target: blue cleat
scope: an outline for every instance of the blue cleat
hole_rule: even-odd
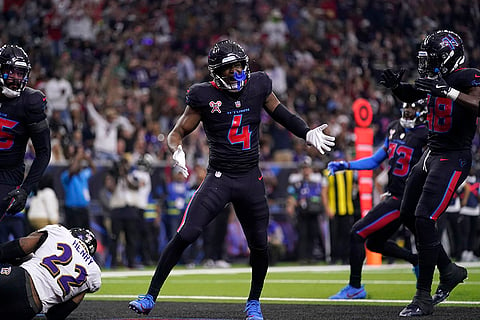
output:
[[[246,304],[246,306],[244,312],[246,312],[246,320],[262,320],[264,319],[261,311],[260,304],[258,300],[248,300]]]
[[[365,290],[363,285],[359,288],[355,288],[349,285],[347,285],[336,294],[332,296],[329,297],[329,299],[365,299],[367,294]]]
[[[145,295],[139,295],[137,299],[130,302],[129,304],[129,308],[139,314],[143,314],[148,315],[149,313],[153,308],[155,304],[153,297],[149,294]]]
[[[412,268],[412,271],[416,277],[417,281],[419,277],[419,264],[418,264]]]

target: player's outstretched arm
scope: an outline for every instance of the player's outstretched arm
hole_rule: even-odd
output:
[[[330,136],[322,132],[328,127],[327,123],[313,129],[310,129],[306,122],[302,118],[288,110],[278,99],[273,92],[267,97],[265,104],[265,109],[273,119],[282,125],[288,130],[297,136],[306,140],[310,144],[312,145],[322,154],[331,150],[335,145],[335,137]]]

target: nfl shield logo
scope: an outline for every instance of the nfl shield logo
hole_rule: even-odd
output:
[[[240,101],[236,101],[235,103],[235,107],[238,108],[242,107],[241,106],[241,102]]]

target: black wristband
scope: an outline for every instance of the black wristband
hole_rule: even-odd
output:
[[[284,105],[280,103],[275,109],[272,113],[269,113],[272,118],[298,137],[305,139],[307,133],[310,129],[304,120],[294,113],[290,112]]]

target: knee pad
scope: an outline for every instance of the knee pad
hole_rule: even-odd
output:
[[[202,231],[200,228],[196,227],[185,227],[185,226],[181,228],[177,233],[182,239],[183,240],[189,243],[192,243],[201,235]]]
[[[353,244],[360,243],[364,243],[366,239],[362,237],[354,230],[352,230],[350,234],[350,243]]]
[[[436,221],[422,217],[417,217],[415,221],[415,227],[418,231],[416,237],[416,241],[419,247],[426,248],[434,247],[440,245],[440,239],[438,233],[436,229]]]

